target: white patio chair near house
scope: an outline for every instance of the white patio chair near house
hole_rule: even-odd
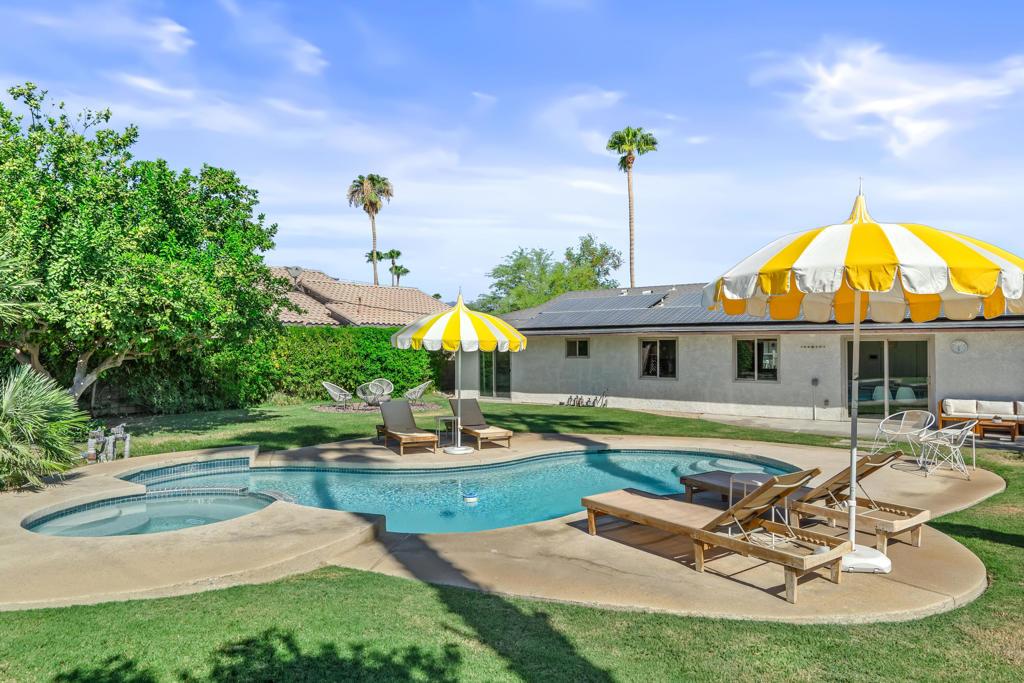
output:
[[[917,458],[922,465],[920,458],[923,448],[921,442],[935,422],[935,417],[931,413],[921,410],[909,410],[893,414],[880,422],[877,429],[872,450],[873,453],[900,447],[905,444],[910,449],[910,454]]]
[[[347,406],[353,397],[352,393],[339,386],[329,382],[324,381],[322,384],[327,391],[332,400],[343,406]]]
[[[382,403],[390,399],[390,395],[383,391],[384,387],[375,380],[358,386],[356,390],[357,396],[370,406],[378,406]]]
[[[969,480],[970,474],[965,462],[962,451],[969,438],[973,438],[977,420],[973,420],[959,423],[953,426],[930,432],[922,438],[921,442],[924,447],[924,451],[921,457],[927,475],[941,467],[947,467],[952,470],[960,472]]]
[[[370,383],[377,385],[380,393],[390,398],[391,393],[394,391],[394,387],[393,383],[386,379],[382,378],[377,378]]]
[[[417,405],[423,405],[423,396],[432,383],[429,380],[405,392],[404,397],[409,400],[410,404]]]

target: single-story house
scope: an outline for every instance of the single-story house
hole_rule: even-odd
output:
[[[450,306],[416,288],[403,286],[375,286],[371,284],[341,280],[330,276],[319,270],[290,267],[270,267],[273,274],[290,282],[293,288],[285,295],[299,310],[284,310],[278,315],[281,322],[288,325],[317,326],[366,326],[389,327],[406,325],[425,315],[447,310]]]
[[[610,406],[701,413],[839,420],[848,419],[852,327],[833,323],[820,324],[799,320],[781,322],[745,316],[728,316],[701,306],[702,283],[571,292],[536,307],[502,316],[529,337],[525,352],[464,354],[463,379],[471,394],[509,398],[514,401],[556,404],[575,396]],[[942,319],[926,323],[862,324],[860,408],[863,414],[884,415],[915,407],[935,411],[937,401],[948,397],[1024,401],[1024,315],[964,322]]]

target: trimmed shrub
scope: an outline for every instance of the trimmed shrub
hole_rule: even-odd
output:
[[[435,355],[424,351],[401,350],[391,347],[390,338],[397,328],[337,327],[286,327],[273,354],[273,364],[278,377],[277,389],[284,394],[310,399],[327,399],[321,381],[328,381],[339,385],[354,393],[357,386],[380,377],[388,379],[394,384],[397,395],[429,379],[436,379],[431,357]]]

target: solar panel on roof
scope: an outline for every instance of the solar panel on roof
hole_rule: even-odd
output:
[[[564,298],[553,302],[545,308],[545,312],[581,312],[611,310],[641,310],[652,306],[664,297],[665,292],[635,295],[621,295],[594,297],[580,297]]]

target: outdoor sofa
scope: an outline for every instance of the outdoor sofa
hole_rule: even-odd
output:
[[[938,425],[940,429],[955,423],[970,420],[991,420],[996,417],[1006,422],[1016,422],[1024,432],[1024,400],[1008,401],[1001,401],[966,399],[946,398],[938,403]]]
[[[851,550],[850,541],[767,519],[767,515],[774,515],[774,509],[821,472],[817,468],[772,477],[724,511],[634,489],[625,489],[583,498],[580,503],[588,512],[588,530],[591,535],[597,535],[596,515],[607,515],[690,538],[693,544],[694,567],[699,573],[704,571],[706,551],[719,548],[781,566],[784,570],[786,601],[796,603],[798,579],[803,575],[823,567],[829,567],[831,581],[837,584],[841,582],[842,556]]]

